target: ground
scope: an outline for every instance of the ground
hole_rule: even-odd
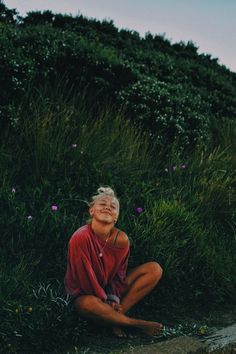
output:
[[[183,349],[177,352],[178,344],[181,348],[180,340],[178,338],[184,335],[185,339],[183,345],[187,348],[191,347],[197,349],[197,343],[194,339],[201,339],[218,329],[229,326],[236,323],[236,305],[229,306],[222,305],[209,310],[203,309],[199,310],[191,308],[187,309],[177,308],[174,313],[163,308],[160,310],[151,308],[148,306],[143,306],[142,309],[131,314],[143,318],[153,320],[160,321],[165,325],[166,331],[162,335],[154,337],[147,337],[134,330],[127,331],[128,337],[125,339],[116,338],[112,333],[111,329],[96,326],[86,321],[84,322],[85,326],[84,331],[78,338],[78,343],[66,352],[70,354],[96,354],[137,353],[157,353],[155,347],[156,343],[161,343],[162,353],[165,353],[165,348],[170,339],[176,339],[170,344],[175,347],[177,353],[189,353]]]

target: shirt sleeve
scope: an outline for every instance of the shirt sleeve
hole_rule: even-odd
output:
[[[106,293],[100,284],[93,269],[91,259],[91,250],[89,249],[89,245],[85,238],[81,237],[73,238],[73,237],[69,243],[68,250],[68,260],[67,269],[65,277],[65,287],[67,292],[74,298],[80,295],[92,295],[96,296],[103,301],[107,301],[107,297]]]
[[[106,288],[105,291],[107,295],[107,301],[112,302],[120,303],[120,300],[122,296],[125,292],[127,290],[128,286],[126,279],[126,274],[128,263],[129,255],[130,253],[129,246],[128,246],[125,253],[122,261],[115,275]]]

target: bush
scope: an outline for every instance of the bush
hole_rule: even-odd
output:
[[[183,85],[172,85],[147,77],[146,79],[137,82],[131,85],[119,93],[119,101],[124,104],[127,112],[132,118],[135,124],[142,127],[149,132],[151,137],[156,141],[160,148],[164,148],[166,144],[170,145],[177,141],[179,147],[185,148],[194,147],[199,140],[205,140],[209,135],[209,120],[207,116],[208,110],[207,105],[202,101],[200,95],[188,91]]]

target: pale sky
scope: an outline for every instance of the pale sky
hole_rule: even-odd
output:
[[[39,10],[50,10],[55,13],[63,13],[75,15],[79,14],[101,20],[104,19],[111,19],[118,28],[126,28],[131,30],[135,30],[142,35],[149,31],[154,34],[161,34],[165,33],[166,38],[170,39],[172,43],[182,41],[186,42],[190,40],[199,48],[198,53],[204,53],[211,54],[213,58],[218,58],[220,64],[223,64],[232,71],[236,72],[236,0],[36,0],[7,0],[3,1],[8,8],[16,8],[20,14],[24,16],[28,11]]]

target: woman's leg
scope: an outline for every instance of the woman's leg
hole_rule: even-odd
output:
[[[77,310],[79,314],[83,316],[91,319],[98,323],[105,324],[109,324],[115,327],[124,327],[122,326],[139,328],[140,329],[147,334],[153,335],[158,333],[162,327],[159,323],[150,321],[146,321],[133,318],[127,316],[114,310],[111,306],[103,302],[98,298],[94,296],[90,295],[84,295],[75,299],[74,303]]]
[[[158,263],[154,262],[149,262],[135,268],[127,275],[127,279],[129,287],[128,290],[122,300],[121,299],[122,311],[123,313],[127,312],[129,309],[146,296],[156,286],[160,279],[162,275],[162,269]]]
[[[122,314],[126,313],[129,309],[142,299],[156,286],[160,279],[162,275],[162,269],[158,263],[154,262],[150,262],[139,266],[135,268],[131,271],[127,277],[128,284],[129,286],[128,290],[125,295],[121,301],[122,309]],[[120,337],[125,337],[126,335],[120,327],[115,326],[113,329],[114,334]]]

